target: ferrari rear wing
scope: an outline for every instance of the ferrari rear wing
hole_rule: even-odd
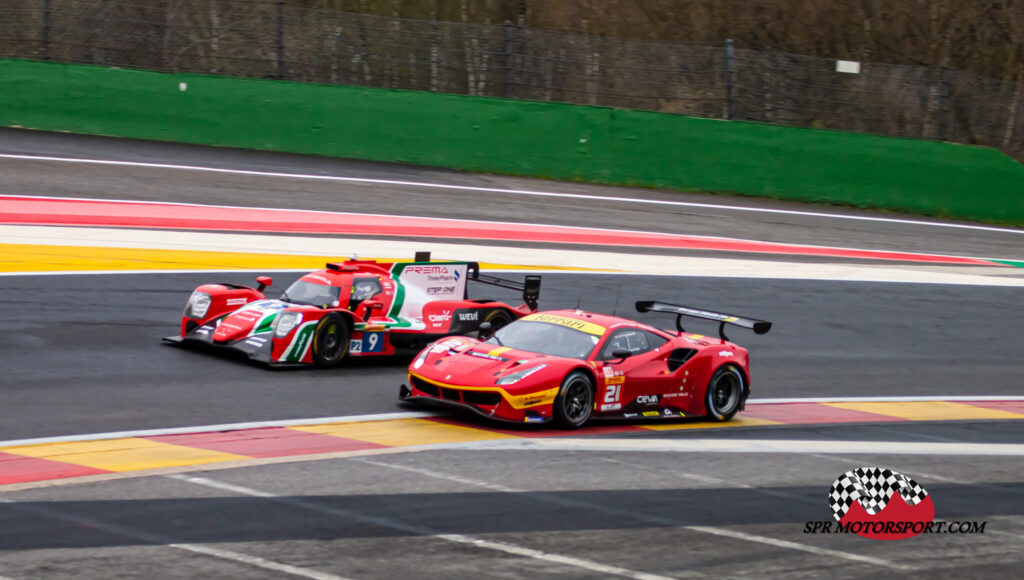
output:
[[[719,322],[719,335],[724,340],[728,340],[724,331],[725,325],[729,324],[753,330],[757,334],[766,334],[773,327],[771,322],[733,315],[720,313],[678,305],[653,301],[639,301],[635,304],[637,312],[663,312],[676,314],[676,327],[681,332],[685,332],[682,323],[682,317],[686,316]]]
[[[527,275],[522,283],[512,280],[481,274],[479,270],[479,264],[476,262],[469,262],[468,274],[470,279],[479,282],[495,286],[509,289],[522,291],[523,300],[528,307],[532,310],[536,310],[537,308],[541,283],[541,275]]]

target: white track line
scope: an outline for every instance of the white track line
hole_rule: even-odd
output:
[[[219,432],[272,427],[287,427],[349,422],[383,421],[387,420],[434,417],[439,413],[427,411],[421,412],[402,412],[278,420],[141,430],[136,430],[0,441],[0,448],[14,446],[127,438]],[[923,402],[1020,401],[1024,400],[1024,396],[997,396],[919,396],[897,397],[831,397],[809,398],[752,399],[747,402],[752,405],[767,404],[850,402]]]
[[[895,563],[887,560],[836,550],[822,548],[815,546],[722,528],[707,526],[689,525],[674,519],[628,511],[579,499],[561,497],[545,492],[511,488],[487,482],[421,468],[412,467],[365,459],[353,459],[351,461],[415,473],[453,482],[508,493],[529,493],[531,498],[539,501],[576,509],[604,512],[626,520],[632,519],[657,526],[669,526],[694,532],[719,536],[835,558],[900,570],[913,570],[913,567]]]
[[[505,542],[497,542],[462,534],[444,534],[429,528],[381,516],[369,515],[350,510],[322,505],[311,501],[279,496],[271,493],[202,477],[183,475],[170,475],[166,477],[202,486],[265,499],[291,507],[366,523],[395,530],[417,536],[440,539],[449,542],[573,567],[605,575],[612,575],[639,580],[672,580],[667,577],[604,564],[590,560],[537,550]]]
[[[429,412],[398,412],[389,413],[281,420],[171,428],[127,431],[38,438],[4,441],[0,441],[0,448],[4,447],[65,442],[70,442],[170,435],[193,434],[198,433],[230,431],[271,427],[286,427],[302,425],[315,425],[345,422],[382,421],[386,420],[431,417],[438,414]]]
[[[259,557],[204,545],[185,543],[175,543],[172,539],[139,529],[60,512],[54,509],[41,507],[37,504],[27,506],[11,500],[0,498],[0,503],[11,504],[17,509],[76,524],[88,528],[97,529],[108,533],[125,537],[148,544],[176,549],[243,564],[270,571],[316,580],[349,580],[348,578],[311,569],[276,562]]]
[[[699,256],[660,255],[586,251],[571,249],[547,249],[465,243],[446,243],[420,240],[415,243],[415,248],[446,259],[475,261],[488,263],[592,269],[598,267],[649,275],[715,277],[753,279],[791,279],[837,281],[949,284],[1024,287],[1024,269],[1005,266],[978,266],[927,264],[850,263],[845,261],[827,263]],[[119,248],[141,248],[153,250],[195,250],[292,255],[347,256],[354,252],[364,256],[409,256],[411,242],[362,238],[289,236],[96,228],[27,226],[0,226],[0,243]]]
[[[521,189],[511,189],[372,178],[362,178],[309,174],[274,172],[209,167],[188,165],[90,159],[14,154],[0,154],[0,158],[24,160],[131,167],[136,167],[283,178],[388,185],[437,189],[483,192],[510,195],[577,199],[597,201],[611,201],[636,204],[681,207],[687,207],[825,218],[961,229],[1017,234],[1024,234],[1024,230],[918,220],[861,216],[828,213],[692,202],[658,200],[613,196],[551,192]]]
[[[807,403],[859,402],[922,402],[933,401],[946,402],[983,401],[1024,401],[1024,396],[1001,395],[989,396],[954,396],[934,395],[932,396],[901,396],[879,397],[824,397],[808,398],[748,399],[747,404]]]
[[[517,439],[481,441],[477,442],[420,446],[415,449],[432,449],[519,450],[626,452],[713,453],[800,454],[823,453],[842,454],[911,455],[1024,457],[1024,444],[866,441],[730,439],[673,439],[623,438],[582,439],[551,438],[547,439]]]
[[[77,197],[35,196],[0,194],[0,201],[6,197],[28,197],[48,200],[162,206],[248,210],[273,213],[287,212],[402,219],[421,219],[458,224],[487,224],[502,227],[510,225],[538,227],[553,227],[567,230],[594,231],[624,234],[634,234],[676,237],[756,244],[771,244],[776,242],[718,236],[677,234],[661,231],[616,229],[531,222],[513,222],[488,220],[413,216],[401,215],[287,208],[203,204],[187,202],[177,202],[119,199],[104,199]],[[778,242],[779,245],[801,248],[873,253],[899,253],[911,256],[965,258],[987,260],[1003,260],[1003,258],[987,258],[947,254],[935,254],[898,250],[886,250],[803,244],[788,242]],[[786,253],[763,249],[763,252],[738,250],[743,253],[764,254],[769,255]],[[499,242],[515,244],[518,240],[490,240]],[[864,259],[880,259],[870,256],[860,256]],[[714,251],[716,250],[698,249],[696,251]]]

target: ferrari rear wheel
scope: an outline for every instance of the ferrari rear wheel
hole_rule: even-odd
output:
[[[563,427],[571,429],[579,428],[590,418],[594,403],[594,387],[593,382],[589,375],[582,371],[573,371],[563,381],[559,393],[554,402],[554,413],[556,421]]]
[[[348,324],[339,314],[328,314],[318,324],[314,335],[312,356],[315,364],[320,367],[330,368],[338,365],[346,355],[349,347],[349,338],[350,334]]]
[[[710,380],[706,396],[706,404],[708,415],[714,421],[722,422],[730,420],[738,411],[745,387],[743,375],[736,366],[727,365],[718,369]]]

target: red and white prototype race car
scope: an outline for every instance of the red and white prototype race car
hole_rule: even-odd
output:
[[[772,328],[770,322],[658,302],[636,302],[638,312],[660,312],[676,314],[676,330],[668,331],[619,317],[572,310],[533,313],[498,330],[487,340],[451,336],[425,348],[409,366],[409,385],[402,385],[399,394],[401,400],[438,403],[464,408],[494,419],[516,422],[554,422],[568,428],[580,427],[593,416],[636,418],[677,418],[687,416],[706,416],[716,421],[727,421],[744,408],[751,387],[748,351],[726,339],[724,325],[736,325],[764,335]],[[719,322],[719,339],[685,332],[681,322],[684,315]]]
[[[188,299],[182,318],[180,335],[164,338],[165,342],[200,344],[242,352],[252,359],[275,366],[312,364],[323,367],[335,366],[347,356],[369,356],[413,353],[442,336],[478,333],[481,325],[496,329],[537,310],[541,276],[526,276],[524,283],[480,274],[477,262],[430,261],[430,253],[417,253],[415,261],[408,263],[383,263],[367,260],[350,260],[340,263],[328,263],[325,268],[302,276],[277,299],[268,299],[263,292],[273,281],[262,275],[257,288],[225,283],[199,285]],[[467,280],[523,291],[524,304],[517,306],[489,299],[468,299]]]

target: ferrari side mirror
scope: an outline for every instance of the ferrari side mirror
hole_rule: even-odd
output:
[[[479,338],[484,339],[489,338],[493,333],[492,328],[492,324],[489,322],[484,322],[479,325]]]
[[[256,278],[259,285],[257,289],[259,292],[263,292],[266,288],[272,285],[272,278],[267,276],[260,276]]]

